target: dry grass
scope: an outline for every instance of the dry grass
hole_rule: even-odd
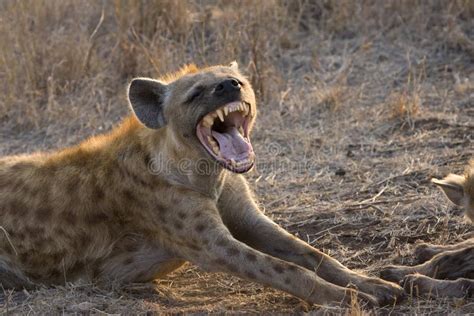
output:
[[[429,181],[432,176],[440,177],[449,172],[460,172],[474,153],[473,141],[474,129],[473,80],[474,2],[469,0],[445,1],[333,1],[314,0],[280,1],[166,0],[132,1],[13,0],[0,2],[0,155],[52,149],[72,144],[88,136],[108,130],[126,114],[125,85],[134,76],[157,76],[190,61],[202,65],[227,62],[236,59],[252,81],[260,100],[260,113],[253,141],[259,160],[258,167],[248,176],[266,213],[294,234],[332,255],[352,268],[375,275],[384,264],[395,263],[413,264],[411,253],[417,240],[438,243],[452,243],[472,236],[472,227],[463,222],[461,210],[451,206]],[[188,265],[152,286],[135,285],[124,289],[99,289],[91,285],[70,285],[31,292],[6,292],[1,302],[0,314],[59,313],[237,313],[358,314],[368,312],[355,305],[349,312],[336,308],[310,307],[289,295],[223,274],[208,274]],[[474,300],[433,300],[411,297],[402,304],[375,310],[381,314],[419,314],[474,313]]]

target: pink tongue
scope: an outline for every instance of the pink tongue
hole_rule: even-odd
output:
[[[235,161],[244,160],[250,157],[250,155],[253,151],[251,144],[240,134],[236,127],[231,127],[224,133],[220,133],[212,130],[212,136],[218,141],[219,145],[220,152],[223,158],[230,160],[232,157]]]

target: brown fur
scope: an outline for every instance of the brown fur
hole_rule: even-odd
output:
[[[359,297],[373,304],[384,304],[397,298],[403,292],[398,285],[351,271],[338,262],[288,233],[273,222],[260,211],[243,176],[229,172],[218,165],[205,151],[194,134],[196,124],[202,116],[222,104],[209,93],[191,102],[184,102],[196,86],[211,88],[229,76],[237,78],[242,82],[241,98],[249,101],[254,119],[256,114],[255,97],[249,83],[239,72],[235,64],[231,67],[217,66],[199,70],[191,66],[161,80],[147,82],[154,88],[130,97],[133,109],[151,128],[147,128],[134,116],[128,117],[115,129],[108,134],[94,137],[74,147],[57,152],[7,157],[0,160],[0,281],[4,287],[19,288],[39,283],[57,284],[82,280],[104,282],[146,282],[162,276],[189,261],[208,271],[223,271],[286,291],[313,304],[350,303],[352,289],[346,288],[350,283],[359,290]],[[137,100],[153,101],[161,112],[138,112]],[[196,172],[197,162],[205,162],[209,172]],[[185,173],[179,163],[185,160],[190,166]]]
[[[457,244],[444,246],[438,245],[432,245],[424,243],[417,246],[415,250],[415,254],[420,264],[412,267],[406,266],[390,266],[385,268],[382,272],[382,278],[393,281],[399,281],[403,280],[406,288],[419,294],[424,294],[440,296],[451,296],[455,297],[472,296],[474,292],[474,238]],[[474,221],[474,161],[472,159],[463,176],[460,176],[451,174],[442,180],[433,179],[434,183],[439,186],[450,200],[457,205],[464,207],[467,217],[470,221]]]

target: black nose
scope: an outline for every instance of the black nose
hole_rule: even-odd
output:
[[[222,93],[233,92],[237,91],[241,89],[241,86],[238,80],[231,78],[233,79],[227,79],[218,84],[215,88],[215,93],[222,94]]]

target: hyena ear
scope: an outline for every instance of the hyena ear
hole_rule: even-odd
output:
[[[233,61],[229,64],[229,66],[232,70],[237,72],[239,71],[239,67],[237,62],[235,60]]]
[[[130,83],[128,91],[128,99],[132,109],[139,121],[147,127],[153,129],[157,129],[166,125],[166,120],[164,116],[164,101],[167,90],[167,85],[159,81],[146,78],[135,78]]]
[[[450,174],[442,180],[434,179],[434,177],[431,181],[443,190],[443,191],[450,201],[459,206],[463,206],[464,190],[465,177],[453,174]]]

